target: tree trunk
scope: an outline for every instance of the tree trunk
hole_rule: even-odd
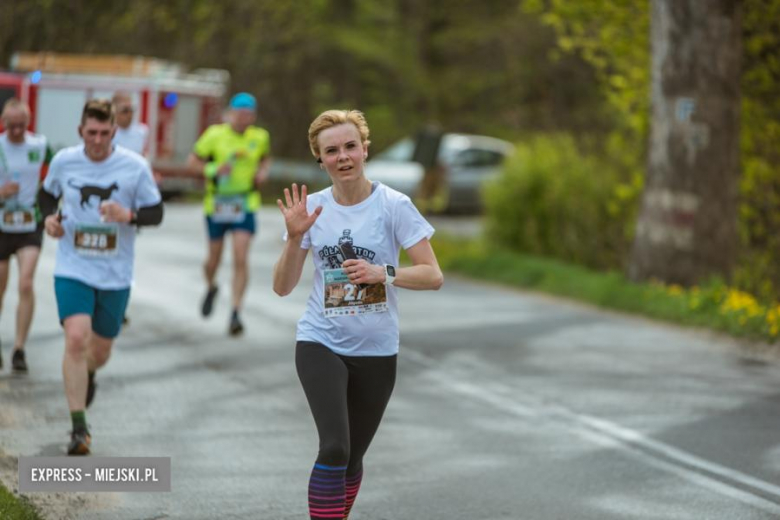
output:
[[[737,223],[739,165],[739,139],[741,40],[740,0],[652,0],[651,38],[652,52],[652,116],[647,175],[629,272],[633,280],[657,279],[664,282],[691,285],[716,275],[729,279],[736,258],[738,246]]]

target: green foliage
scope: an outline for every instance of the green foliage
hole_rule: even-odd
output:
[[[487,225],[488,235],[498,243],[517,250],[536,255],[544,255],[596,268],[620,268],[630,246],[632,226],[625,225],[633,223],[637,197],[641,187],[638,178],[593,155],[582,154],[572,137],[558,134],[545,137],[537,137],[526,143],[519,144],[515,155],[507,161],[501,178],[486,187]]]
[[[642,144],[649,126],[650,82],[650,30],[649,1],[617,2],[606,0],[527,0],[522,4],[526,12],[538,15],[544,23],[555,29],[559,48],[564,53],[578,54],[596,70],[600,86],[617,115],[614,122],[621,131],[632,132]]]
[[[744,247],[741,261],[735,272],[735,281],[739,286],[765,299],[780,296],[780,192],[780,84],[780,0],[746,0],[743,4],[743,37],[744,55],[742,85],[742,172],[740,218],[740,233]]]
[[[260,123],[271,130],[274,154],[286,157],[309,158],[305,134],[313,117],[322,110],[337,107],[359,108],[369,115],[375,152],[430,122],[450,131],[481,133],[512,139],[537,131],[570,130],[604,133],[612,124],[591,68],[580,56],[564,55],[552,62],[547,56],[555,47],[555,33],[532,15],[519,10],[517,0],[424,0],[357,1],[353,0],[303,0],[296,2],[225,0],[218,2],[203,0],[116,0],[108,3],[85,0],[6,0],[0,23],[0,66],[7,64],[14,51],[94,52],[152,56],[179,61],[191,67],[223,68],[231,73],[233,91],[248,90],[259,96]]]
[[[742,126],[741,133],[742,171],[740,217],[739,222],[743,253],[732,277],[737,286],[767,299],[780,297],[780,165],[780,32],[780,0],[746,0],[742,2],[743,24]],[[644,161],[649,126],[650,44],[649,39],[650,1],[616,2],[607,0],[527,0],[522,4],[526,12],[533,13],[556,30],[559,51],[580,55],[597,70],[600,86],[615,114],[615,130],[621,133],[626,144],[636,151],[639,160]],[[612,150],[606,150],[608,161],[615,161]]]

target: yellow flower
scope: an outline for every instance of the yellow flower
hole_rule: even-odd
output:
[[[780,307],[769,309],[766,315],[766,321],[770,328],[770,332],[775,331],[780,327]],[[772,335],[777,335],[777,332],[772,332]]]
[[[670,295],[675,296],[681,295],[683,293],[683,289],[680,285],[674,284],[669,286],[668,285],[667,291]]]
[[[728,291],[726,298],[721,305],[721,311],[725,313],[734,312],[745,311],[752,316],[754,316],[762,312],[758,303],[753,296],[738,290],[732,289]]]

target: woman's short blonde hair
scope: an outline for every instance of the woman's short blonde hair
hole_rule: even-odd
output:
[[[317,139],[319,134],[326,129],[343,124],[351,123],[358,129],[363,146],[370,144],[369,138],[369,129],[363,113],[357,110],[329,110],[322,113],[314,119],[309,128],[308,136],[309,140],[310,148],[314,156],[319,158],[320,154],[319,145]]]

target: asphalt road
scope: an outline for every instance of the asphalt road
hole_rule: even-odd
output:
[[[769,519],[780,518],[780,360],[746,352],[733,340],[597,310],[551,298],[447,277],[442,291],[401,294],[402,342],[397,386],[382,425],[365,462],[365,478],[351,520]],[[173,473],[171,493],[90,493],[30,494],[51,519],[307,519],[306,485],[317,446],[315,429],[293,367],[294,329],[311,285],[310,268],[293,294],[281,299],[271,292],[271,270],[281,246],[282,221],[274,208],[260,212],[261,233],[252,250],[252,279],[246,302],[246,336],[228,339],[229,257],[225,258],[215,316],[203,321],[197,312],[202,294],[201,265],[205,251],[204,228],[198,205],[169,205],[162,229],[144,230],[137,243],[137,274],[129,314],[132,321],[119,338],[108,366],[98,374],[99,390],[89,414],[95,456],[171,456]],[[27,351],[31,372],[26,378],[7,374],[16,298],[13,278],[0,324],[6,368],[0,374],[0,448],[6,455],[0,477],[13,489],[13,457],[64,455],[70,427],[60,373],[63,339],[57,322],[52,283],[55,242],[47,241],[37,280],[38,309]]]

